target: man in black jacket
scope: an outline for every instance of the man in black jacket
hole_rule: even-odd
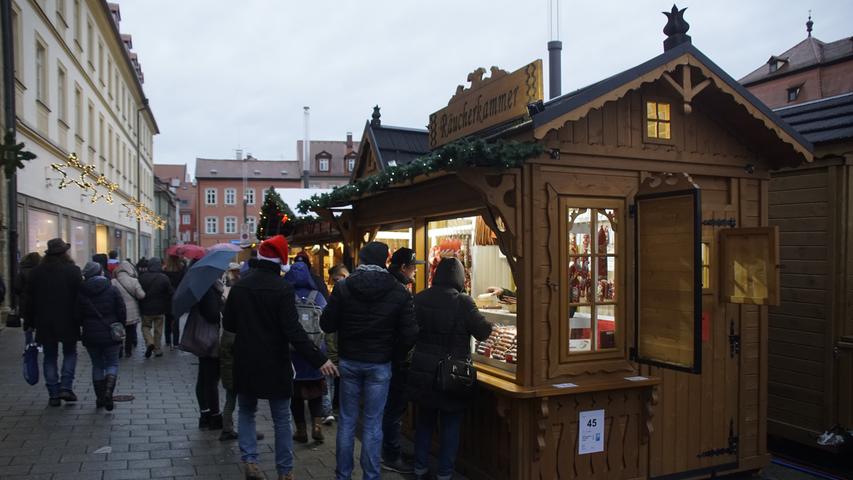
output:
[[[321,318],[321,327],[327,333],[337,333],[341,377],[340,394],[340,417],[337,435],[337,479],[349,479],[353,471],[353,455],[355,430],[359,415],[359,402],[363,401],[363,428],[361,462],[365,480],[380,479],[380,461],[382,441],[382,419],[390,382],[392,360],[403,358],[413,345],[418,335],[411,294],[385,268],[388,257],[388,246],[379,242],[369,242],[359,253],[360,266],[347,279],[336,284]]]
[[[158,258],[154,257],[149,259],[147,269],[140,274],[139,281],[145,293],[145,298],[139,301],[142,318],[142,332],[146,347],[145,357],[149,359],[153,351],[156,357],[162,357],[162,340],[165,317],[171,306],[172,296],[174,292],[169,279],[162,271],[162,261]]]
[[[276,468],[280,478],[291,479],[293,460],[290,403],[293,392],[293,373],[289,344],[324,375],[337,375],[337,370],[307,335],[299,322],[293,288],[280,276],[282,260],[287,261],[287,241],[280,235],[262,242],[258,250],[258,259],[253,261],[250,271],[231,287],[224,310],[223,329],[235,335],[233,345],[233,385],[238,395],[238,437],[246,479],[265,478],[259,468],[255,419],[258,399],[268,399],[274,424]]]

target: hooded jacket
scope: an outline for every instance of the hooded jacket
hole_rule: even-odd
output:
[[[149,260],[147,268],[139,277],[139,282],[145,292],[145,298],[140,301],[140,308],[142,316],[164,315],[171,310],[171,306],[172,296],[174,292],[169,279],[163,272],[161,262],[156,257]]]
[[[76,317],[82,328],[82,341],[85,346],[102,346],[121,343],[113,340],[111,335],[110,324],[118,322],[124,324],[126,320],[126,309],[124,300],[116,287],[112,286],[110,280],[103,276],[95,276],[85,280],[82,284],[77,298]]]
[[[302,262],[297,262],[292,264],[290,269],[284,278],[294,289],[296,297],[302,298],[306,298],[313,292],[317,292],[314,302],[318,307],[323,308],[328,304],[319,290],[316,288],[316,284],[307,264]],[[312,366],[302,355],[297,352],[292,352],[291,357],[292,363],[295,371],[294,380],[303,381],[320,380],[324,377],[320,371]],[[323,344],[319,348],[325,353],[327,345]]]
[[[14,285],[13,293],[18,295],[18,311],[24,322],[24,331],[31,327],[27,312],[28,297],[27,292],[27,287],[32,271],[38,264],[40,257],[33,255],[26,255],[19,265],[19,268]]]
[[[471,350],[470,337],[474,336],[478,340],[485,340],[491,334],[492,326],[479,311],[471,297],[463,293],[465,279],[463,265],[456,259],[443,259],[437,268],[432,286],[416,295],[414,299],[415,310],[419,328],[418,338],[413,352],[407,387],[407,395],[419,405],[446,411],[458,411],[465,408],[468,399],[453,396],[434,390],[433,385],[438,362],[449,354],[454,358],[469,358]]]
[[[26,288],[28,324],[36,329],[36,341],[40,344],[58,342],[75,342],[79,340],[79,325],[75,319],[74,314],[79,287],[82,282],[81,270],[68,258],[61,255],[46,255],[37,268],[32,269]]]
[[[115,269],[113,273],[112,285],[116,287],[120,294],[125,304],[127,320],[126,318],[126,325],[134,325],[140,322],[141,316],[139,306],[139,301],[145,298],[146,294],[137,278],[137,274],[135,269],[131,263],[127,261],[122,261]]]
[[[411,294],[387,271],[377,267],[366,269],[359,267],[352,275],[336,284],[321,318],[321,326],[325,333],[336,333],[338,354],[341,359],[372,363],[385,363],[395,360],[402,360],[413,345],[417,335],[417,325],[415,321]]]
[[[233,378],[234,388],[237,392],[268,399],[291,398],[293,390],[293,374],[289,344],[307,360],[313,368],[318,368],[326,362],[326,358],[305,333],[298,321],[293,287],[280,277],[280,265],[269,261],[255,261],[248,273],[239,280],[231,289],[224,308],[223,323],[224,330],[235,333],[233,348],[234,364]]]

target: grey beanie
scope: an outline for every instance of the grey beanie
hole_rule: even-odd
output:
[[[102,274],[102,268],[100,264],[92,261],[88,261],[85,265],[82,273],[85,279],[88,279]]]

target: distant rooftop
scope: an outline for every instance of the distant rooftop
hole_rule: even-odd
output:
[[[195,178],[199,179],[242,179],[245,165],[247,179],[252,180],[262,179],[271,180],[297,180],[301,178],[301,171],[300,162],[293,160],[263,160],[253,159],[247,160],[225,159],[210,159],[196,158]]]

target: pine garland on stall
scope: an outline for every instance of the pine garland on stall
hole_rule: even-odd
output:
[[[356,180],[352,183],[338,187],[326,194],[313,196],[299,203],[297,209],[300,213],[304,214],[315,209],[343,205],[364,194],[382,190],[392,185],[411,180],[419,176],[471,167],[485,167],[503,169],[520,167],[526,159],[542,154],[545,148],[537,143],[522,143],[514,141],[499,141],[490,143],[482,139],[464,139],[439,148],[405,165],[388,168],[382,172]]]
[[[259,216],[259,220],[256,234],[259,242],[279,234],[288,235],[292,232],[296,216],[272,186],[267,190]]]

